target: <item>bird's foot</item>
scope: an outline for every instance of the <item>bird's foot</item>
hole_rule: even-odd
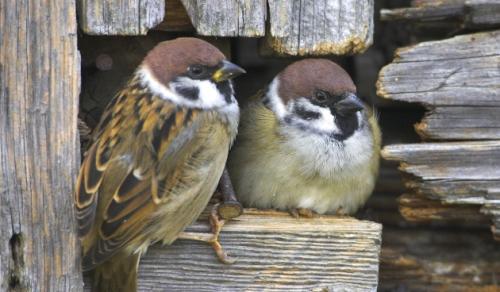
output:
[[[209,216],[209,220],[211,227],[212,233],[209,234],[205,233],[187,232],[183,232],[179,234],[178,239],[186,239],[191,240],[202,241],[207,243],[211,245],[217,256],[220,261],[225,264],[233,264],[237,260],[227,255],[219,241],[219,235],[225,223],[225,220],[219,217],[218,212],[219,204],[216,204],[212,209]]]
[[[289,210],[290,215],[295,218],[303,217],[308,218],[313,218],[318,217],[318,214],[312,210],[307,208],[295,208]]]

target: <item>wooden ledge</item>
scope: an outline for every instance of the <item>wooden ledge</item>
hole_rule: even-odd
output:
[[[141,261],[138,284],[140,291],[259,291],[263,290],[272,291],[285,289],[289,291],[335,291],[340,290],[375,291],[377,287],[382,226],[377,223],[345,217],[324,216],[312,219],[304,218],[294,219],[286,213],[271,211],[259,211],[246,209],[243,215],[227,223],[221,234],[221,242],[226,251],[238,260],[233,266],[219,263],[209,245],[199,242],[179,240],[170,246],[153,245]],[[207,221],[203,220],[190,227],[187,231],[206,232],[208,228]]]

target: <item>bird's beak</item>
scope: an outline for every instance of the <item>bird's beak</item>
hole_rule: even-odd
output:
[[[334,106],[336,110],[340,115],[345,116],[356,112],[361,110],[365,107],[364,106],[362,102],[355,94],[349,93],[348,93],[346,97],[340,101],[335,104]]]
[[[224,60],[223,60],[221,65],[213,74],[211,79],[217,83],[220,82],[236,77],[246,72],[244,69],[228,61]]]

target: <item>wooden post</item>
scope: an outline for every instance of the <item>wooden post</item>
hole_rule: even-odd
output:
[[[80,83],[80,61],[77,45],[76,11],[74,0],[10,0],[0,2],[0,291],[81,291],[83,286],[79,262],[79,248],[73,211],[73,188],[80,161],[77,128],[78,99]]]

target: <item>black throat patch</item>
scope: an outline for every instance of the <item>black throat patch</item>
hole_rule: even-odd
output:
[[[339,128],[341,132],[341,134],[334,134],[333,136],[336,140],[343,141],[352,136],[354,132],[360,127],[357,116],[357,112],[351,114],[346,116],[339,115],[339,114],[333,111],[332,112],[336,119],[336,123]]]

